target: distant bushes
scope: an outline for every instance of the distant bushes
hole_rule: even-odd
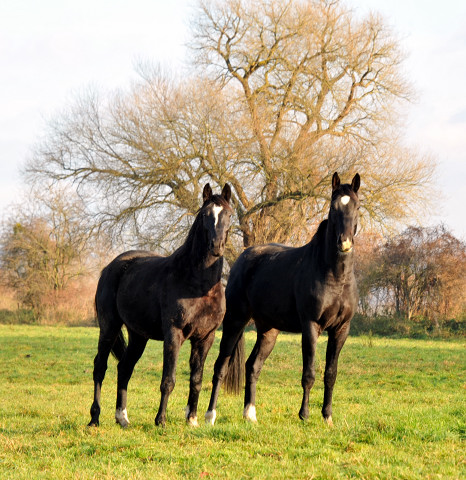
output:
[[[429,318],[423,317],[413,320],[409,320],[405,317],[394,315],[389,315],[367,316],[357,313],[351,323],[351,335],[371,335],[397,337],[407,337],[416,338],[433,337],[446,338],[454,336],[466,336],[466,315],[460,317],[441,321],[438,325],[434,325]]]

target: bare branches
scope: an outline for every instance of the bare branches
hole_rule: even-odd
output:
[[[227,180],[232,186],[238,223],[233,238],[243,238],[232,250],[254,243],[276,240],[288,242],[306,240],[326,212],[331,174],[337,170],[344,176],[359,172],[362,177],[363,213],[365,225],[389,227],[419,211],[425,201],[433,170],[433,160],[403,147],[397,112],[399,103],[410,98],[411,92],[400,71],[402,57],[398,43],[381,19],[373,16],[358,21],[339,1],[264,0],[256,2],[241,0],[210,1],[201,0],[192,24],[193,31],[192,52],[198,73],[182,78],[167,75],[158,68],[141,68],[141,82],[130,89],[103,100],[93,92],[81,96],[73,106],[52,124],[44,142],[38,146],[29,170],[34,177],[74,183],[82,196],[87,198],[99,223],[117,226],[119,233],[153,239],[153,247],[171,249],[188,223],[185,218],[197,210],[202,184],[208,180],[221,184]]]

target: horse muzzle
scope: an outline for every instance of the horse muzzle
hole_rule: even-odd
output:
[[[350,253],[353,249],[353,241],[348,238],[346,238],[346,239],[338,243],[338,250],[342,253]]]
[[[215,257],[219,257],[223,256],[225,247],[224,243],[218,244],[213,243],[211,246],[210,251],[211,255]]]

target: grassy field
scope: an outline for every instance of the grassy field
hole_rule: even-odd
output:
[[[178,368],[177,384],[170,399],[166,429],[156,428],[153,422],[158,404],[162,359],[160,342],[150,342],[143,357],[137,366],[129,387],[128,410],[131,426],[123,431],[113,420],[116,391],[116,362],[111,358],[103,388],[101,424],[99,428],[86,429],[92,397],[92,364],[96,349],[98,331],[94,328],[39,327],[0,325],[0,479],[103,479],[244,478],[299,479],[326,478],[409,479],[466,478],[465,442],[466,422],[466,345],[461,341],[400,340],[362,337],[350,338],[343,349],[334,397],[334,428],[326,427],[320,416],[323,388],[322,382],[326,337],[319,342],[317,363],[318,379],[311,395],[311,416],[307,423],[299,421],[301,353],[299,335],[282,335],[265,366],[258,384],[257,407],[258,425],[251,425],[242,420],[242,398],[221,394],[216,427],[191,428],[185,425],[183,409],[187,401],[189,345],[184,345]],[[208,402],[213,364],[219,347],[219,334],[207,360],[199,414],[203,417]],[[248,352],[252,347],[254,336],[251,331],[247,337]]]

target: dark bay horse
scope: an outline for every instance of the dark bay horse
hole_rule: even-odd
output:
[[[328,335],[324,381],[325,388],[322,413],[325,420],[332,425],[332,395],[337,373],[338,356],[349,333],[350,322],[356,309],[358,296],[353,267],[353,240],[357,227],[359,200],[357,194],[360,184],[360,177],[357,173],[350,184],[340,184],[340,177],[335,173],[332,179],[332,194],[330,211],[327,219],[322,222],[309,244],[296,248],[275,244],[251,247],[243,252],[232,267],[226,290],[226,309],[219,355],[215,363],[211,398],[206,417],[206,423],[214,424],[216,416],[216,406],[221,384],[225,379],[227,389],[239,391],[241,382],[241,368],[244,364],[244,329],[250,318],[254,319],[257,331],[257,341],[246,363],[246,381],[243,417],[251,421],[256,422],[255,402],[256,384],[263,365],[273,348],[280,331],[302,333],[302,347],[303,365],[302,380],[303,396],[299,416],[303,420],[309,417],[309,394],[315,379],[315,368],[314,364],[317,339],[325,329]]]
[[[135,365],[140,358],[149,339],[164,341],[160,405],[155,421],[155,425],[165,425],[168,398],[174,387],[176,366],[179,350],[186,338],[191,340],[190,366],[191,370],[188,404],[186,408],[186,421],[197,426],[197,407],[205,360],[225,312],[225,297],[221,277],[224,251],[232,212],[230,205],[231,190],[227,183],[224,187],[221,195],[213,195],[209,183],[203,189],[203,204],[191,228],[184,244],[167,258],[143,251],[131,251],[121,254],[103,269],[97,288],[95,300],[96,311],[100,329],[97,354],[94,361],[94,400],[90,412],[92,417],[89,426],[99,426],[101,386],[107,367],[108,356],[112,351],[118,360],[117,397],[115,419],[123,428],[129,424],[127,413],[127,386]],[[123,324],[128,330],[128,346],[121,331]]]

